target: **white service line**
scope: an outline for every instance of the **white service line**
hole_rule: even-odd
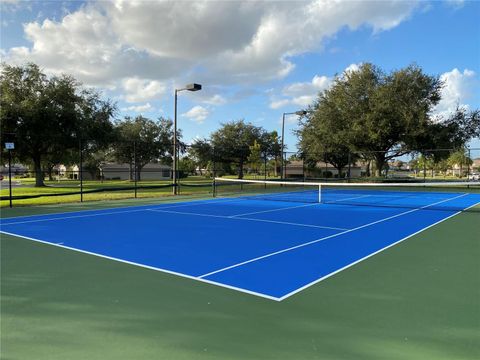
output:
[[[311,204],[306,204],[297,206],[293,206],[289,207],[279,208],[267,210],[253,212],[238,214],[230,216],[232,218],[248,215],[251,215],[265,213],[280,211],[286,210],[311,206],[319,205],[321,203],[309,203]]]
[[[199,278],[204,278],[228,270],[242,266],[247,264],[283,253],[307,246],[352,232],[367,227],[401,216],[424,209],[435,205],[456,199],[468,195],[468,193],[465,193],[458,196],[421,207],[404,212],[385,218],[369,223],[335,234],[324,237],[308,242],[284,249],[251,259],[216,270],[199,276]]]
[[[290,297],[304,290],[309,287],[314,285],[336,274],[359,263],[402,242],[420,233],[441,223],[463,212],[480,204],[480,202],[462,210],[457,212],[430,225],[427,226],[387,246],[376,251],[339,269],[305,285],[279,298],[280,301]]]
[[[326,226],[297,223],[278,221],[262,219],[238,217],[230,216],[218,215],[197,213],[185,212],[174,211],[158,209],[149,209],[149,211],[155,212],[176,214],[185,215],[199,216],[204,217],[210,217],[226,219],[240,220],[260,222],[274,223],[278,224],[296,226],[316,228],[342,231],[349,230],[344,228],[330,227]]]

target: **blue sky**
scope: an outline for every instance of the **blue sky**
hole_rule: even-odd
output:
[[[203,91],[194,93],[182,92],[179,101],[179,127],[183,129],[185,141],[207,136],[224,122],[241,118],[270,130],[280,130],[282,113],[295,111],[305,107],[315,99],[316,94],[331,85],[333,76],[364,62],[371,62],[388,71],[416,63],[427,73],[441,76],[445,83],[443,98],[435,112],[446,117],[458,103],[471,109],[480,107],[480,1],[358,1],[234,2],[192,1],[176,2],[154,1],[112,1],[108,2],[52,1],[32,2],[1,0],[1,57],[4,62],[19,64],[34,60],[49,74],[65,72],[74,75],[87,86],[94,86],[116,101],[119,109],[118,116],[142,114],[153,119],[159,116],[173,117],[173,90],[191,82],[202,83]],[[296,139],[292,132],[297,126],[295,117],[290,117],[287,126],[286,142],[289,150],[295,150]],[[480,147],[480,140],[475,140],[472,145]]]

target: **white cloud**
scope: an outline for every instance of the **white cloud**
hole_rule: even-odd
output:
[[[447,116],[455,110],[457,106],[462,106],[468,108],[467,102],[474,92],[477,87],[478,89],[478,80],[474,71],[465,68],[462,72],[455,67],[452,71],[443,73],[439,78],[445,83],[441,93],[442,98],[434,111],[438,115],[443,116]]]
[[[289,104],[290,104],[291,101],[288,99],[283,99],[281,100],[275,100],[271,101],[270,106],[271,109],[278,109],[283,107]]]
[[[206,104],[218,106],[223,105],[227,102],[225,98],[222,96],[218,94],[216,94],[202,101]]]
[[[121,111],[130,112],[134,112],[141,113],[150,112],[154,110],[150,103],[146,103],[146,104],[134,106],[132,106],[121,108]]]
[[[323,40],[332,36],[345,27],[356,29],[361,26],[367,26],[377,32],[395,27],[410,16],[418,4],[414,1],[326,1],[316,0],[300,2],[292,1],[279,2],[261,1],[254,2],[228,1],[130,1],[118,0],[90,2],[57,21],[48,19],[41,22],[32,22],[24,25],[25,37],[33,44],[27,51],[7,50],[7,62],[35,61],[49,73],[68,72],[89,85],[110,86],[126,78],[153,79],[163,81],[190,75],[212,84],[250,83],[255,84],[262,81],[284,77],[294,69],[294,56],[321,49]]]
[[[304,108],[313,103],[318,94],[331,86],[332,78],[324,76],[315,75],[310,82],[298,82],[285,86],[282,90],[283,99],[273,98],[270,104],[271,109],[276,109],[290,105],[297,105],[297,107]]]
[[[158,81],[152,80],[147,80],[136,78],[128,78],[123,81],[122,86],[126,93],[125,98],[127,102],[140,102],[153,99],[158,98],[163,95],[166,91],[166,86],[162,83]]]
[[[465,0],[446,0],[446,4],[456,9],[461,8],[464,6],[465,2]]]
[[[300,108],[305,108],[308,106],[313,104],[319,93],[320,93],[329,88],[334,80],[332,77],[317,75],[315,75],[310,82],[299,82],[293,83],[284,87],[281,92],[281,96],[275,95],[271,96],[270,108],[277,109],[290,105],[295,105]],[[358,70],[360,68],[360,64],[350,64],[344,71],[343,73],[347,73]]]
[[[198,124],[202,124],[206,118],[207,118],[210,113],[210,112],[207,108],[200,106],[195,106],[192,108],[187,112],[181,115],[188,118],[193,121],[197,122]]]

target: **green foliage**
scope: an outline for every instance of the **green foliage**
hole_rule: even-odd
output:
[[[191,158],[187,156],[180,159],[179,158],[178,170],[186,175],[194,175],[196,170],[196,162]]]
[[[84,89],[79,82],[72,77],[67,75],[56,76],[48,78],[35,64],[30,63],[24,66],[13,66],[2,63],[0,78],[0,109],[1,129],[2,133],[14,133],[16,137],[15,157],[21,161],[33,163],[36,171],[36,186],[44,186],[43,180],[42,163],[60,162],[68,157],[68,151],[74,148],[78,149],[80,141],[88,139],[92,145],[99,147],[108,142],[112,127],[110,120],[115,110],[115,106],[109,101],[104,101],[96,91]]]
[[[246,123],[242,120],[222,124],[222,127],[211,135],[211,143],[215,151],[216,156],[223,162],[232,162],[238,165],[238,174],[239,178],[243,178],[243,168],[245,163],[247,162],[251,152],[251,147],[256,141],[259,143],[262,152],[268,148],[268,139],[272,137],[261,127],[257,127],[249,123]]]
[[[348,152],[361,152],[364,161],[373,160],[377,176],[379,176],[389,160],[405,154],[408,148],[415,148],[424,143],[426,138],[435,130],[430,114],[433,108],[439,101],[442,84],[438,77],[424,74],[420,67],[413,65],[387,74],[374,65],[368,63],[361,66],[358,71],[346,72],[336,77],[332,87],[320,94],[316,102],[311,108],[312,112],[301,121],[301,126],[298,132],[300,149],[305,156],[313,156],[315,161],[326,160],[340,170],[348,164]]]
[[[460,171],[458,176],[462,177],[463,175],[463,170],[469,166],[473,164],[473,162],[471,158],[467,156],[465,149],[461,149],[451,154],[447,160],[447,163],[453,168],[458,167]]]
[[[117,161],[127,163],[133,166],[136,162],[137,170],[137,180],[140,180],[141,169],[147,164],[151,162],[161,162],[165,164],[171,164],[172,160],[173,146],[172,142],[173,136],[173,125],[172,121],[168,119],[160,118],[156,121],[140,116],[133,118],[127,117],[122,121],[116,123],[115,128],[117,139],[114,151],[114,156]],[[177,132],[179,138],[181,138],[181,133]]]
[[[260,143],[256,140],[255,140],[253,145],[250,146],[250,153],[247,160],[249,164],[253,171],[258,173],[259,170],[262,164],[262,151]]]

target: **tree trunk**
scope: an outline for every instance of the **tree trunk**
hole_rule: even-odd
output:
[[[136,171],[136,180],[139,181],[141,180],[141,171],[143,167],[144,166],[138,165],[137,164]]]
[[[336,168],[338,172],[338,179],[344,178],[343,177],[343,170],[344,166],[336,166]]]
[[[277,177],[278,173],[278,158],[279,157],[275,156],[274,161],[274,177]]]
[[[49,181],[53,181],[54,180],[53,177],[53,167],[55,166],[51,165],[53,166],[48,166],[48,175]]]
[[[37,157],[33,157],[34,168],[35,172],[35,187],[41,187],[45,186],[44,181],[44,176],[41,165],[41,160],[40,156],[35,156]]]
[[[385,158],[383,153],[377,153],[375,156],[375,167],[376,167],[375,171],[375,175],[376,177],[380,177],[385,164]]]
[[[243,168],[243,161],[240,161],[239,164],[239,172],[238,177],[239,179],[243,179],[244,175]]]
[[[371,165],[371,160],[368,160],[366,164],[366,168],[365,173],[366,177],[370,177],[371,175],[371,169],[370,171]]]

